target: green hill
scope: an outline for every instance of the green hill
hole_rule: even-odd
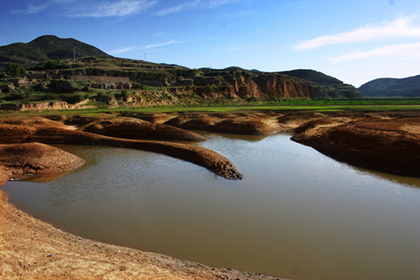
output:
[[[72,59],[74,55],[76,58],[85,57],[109,57],[109,55],[97,48],[92,46],[70,38],[68,39],[63,39],[50,35],[49,35],[39,37],[28,43],[16,43],[0,47],[0,64],[4,65],[10,62],[26,65],[38,63],[42,61],[68,59]]]
[[[416,76],[401,79],[391,78],[382,78],[371,81],[362,85],[359,89],[363,97],[420,97],[420,75]]]

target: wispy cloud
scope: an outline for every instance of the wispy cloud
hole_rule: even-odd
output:
[[[24,9],[12,11],[12,13],[19,14],[32,14],[40,12],[45,9],[55,4],[59,4],[63,2],[67,2],[70,0],[52,0],[50,1],[46,1],[41,4],[37,5],[30,3]]]
[[[413,43],[411,44],[401,44],[393,45],[377,48],[373,50],[365,51],[364,52],[358,51],[350,53],[340,56],[332,58],[331,62],[335,64],[340,62],[352,60],[362,59],[378,57],[400,57],[406,59],[420,59],[420,43]]]
[[[187,41],[180,41],[170,40],[170,41],[162,43],[151,44],[144,47],[143,49],[148,49],[158,47],[169,45],[176,44],[178,44],[186,42]]]
[[[156,13],[156,15],[160,16],[164,16],[170,14],[176,13],[189,8],[193,8],[198,6],[201,2],[201,0],[197,0],[190,2],[186,2],[182,4],[164,9]]]
[[[209,6],[213,8],[214,7],[222,6],[222,5],[234,3],[238,2],[242,2],[245,0],[212,0],[211,2],[210,0]]]
[[[71,17],[92,17],[96,18],[105,17],[121,17],[139,13],[155,5],[158,0],[138,0],[134,1],[124,0],[101,2],[89,0],[50,0],[39,5],[29,4],[25,9],[13,11],[12,13],[34,14],[53,7],[58,8],[65,15]],[[72,5],[68,5],[68,3],[72,3]]]
[[[89,11],[85,11],[77,13],[72,16],[77,17],[92,17],[96,18],[103,17],[121,17],[139,13],[143,11],[148,9],[156,4],[158,0],[147,0],[129,1],[123,0],[116,2],[110,2],[95,6],[94,8],[90,8]]]
[[[314,49],[325,46],[331,45],[351,43],[373,41],[371,40],[386,38],[407,38],[420,37],[420,27],[413,24],[414,17],[401,17],[392,22],[385,22],[374,26],[368,25],[364,27],[348,32],[341,33],[333,35],[321,36],[298,44],[295,48],[297,50],[305,50]]]
[[[246,1],[251,1],[249,0],[215,0],[207,1],[199,0],[195,0],[193,1],[185,2],[181,4],[171,7],[167,8],[155,13],[155,15],[161,16],[165,16],[171,14],[180,12],[184,10],[195,8],[215,8],[223,5],[228,4]]]
[[[156,37],[166,35],[166,33],[162,31],[157,33],[156,33],[153,35],[152,36]]]
[[[128,48],[118,49],[113,50],[106,52],[111,55],[115,55],[123,53],[134,49],[134,47],[126,47]]]

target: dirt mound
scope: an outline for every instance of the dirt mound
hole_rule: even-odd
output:
[[[151,123],[143,120],[135,119],[127,119],[111,119],[106,120],[100,119],[90,123],[82,129],[84,131],[114,137],[129,139],[154,140],[184,141],[195,141],[193,142],[207,141],[207,138],[196,133],[168,125],[163,124]]]
[[[39,143],[27,143],[23,144],[14,144],[0,145],[0,161],[3,171],[4,178],[16,178],[23,179],[29,176],[36,176],[58,174],[71,171],[79,167],[84,164],[84,160],[76,156],[57,148]]]
[[[120,114],[122,115],[120,116],[124,116],[139,119],[153,123],[163,123],[175,117],[176,117],[177,113],[154,113],[150,114],[138,113],[124,112]]]
[[[168,121],[164,124],[167,124],[185,129],[196,130],[202,130],[212,132],[235,134],[254,135],[268,135],[277,133],[286,130],[275,120],[279,115],[255,112],[254,113],[208,114],[183,114]]]
[[[157,141],[135,140],[112,137],[81,131],[75,131],[56,126],[33,125],[30,127],[25,127],[9,125],[0,125],[0,132],[2,136],[0,139],[0,143],[21,143],[38,142],[48,144],[63,144],[86,145],[93,145],[119,147],[124,147],[154,152],[170,156],[191,162],[206,168],[219,176],[229,179],[241,179],[242,175],[227,158],[215,152],[205,148],[186,144],[162,142]]]
[[[304,131],[291,139],[310,146],[325,154],[343,161],[370,168],[403,175],[420,177],[420,135],[419,131],[407,131],[406,127],[407,121],[398,120],[377,120],[366,119],[335,126],[322,128],[318,127],[316,133],[308,133]],[[420,123],[415,120],[411,120],[410,129],[415,125],[420,128]]]

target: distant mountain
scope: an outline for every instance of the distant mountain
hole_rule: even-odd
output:
[[[50,35],[49,35],[39,37],[28,43],[16,43],[0,47],[0,63],[4,64],[10,62],[22,64],[32,64],[44,61],[59,59],[72,59],[74,54],[76,58],[89,56],[98,57],[109,57],[109,55],[97,48],[71,38],[67,39],[63,39]]]
[[[382,78],[371,81],[360,86],[359,89],[363,97],[391,97],[395,96],[404,97],[420,97],[420,75],[415,76],[401,79],[391,78]]]
[[[329,96],[339,96],[333,93],[335,92],[339,93],[339,95],[343,96],[347,98],[353,98],[360,97],[360,91],[352,85],[346,84],[336,78],[332,77],[320,72],[313,70],[300,69],[299,70],[295,70],[279,72],[276,73],[291,76],[301,79],[313,82],[313,83],[321,85],[330,89],[331,92],[328,93]]]

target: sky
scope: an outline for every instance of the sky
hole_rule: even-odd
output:
[[[0,4],[0,46],[19,42],[27,43],[42,35],[53,35],[63,38],[72,38],[94,46],[113,56],[159,63],[175,64],[191,68],[209,67],[219,69],[232,66],[269,72],[303,69],[311,69],[322,72],[357,87],[371,80],[384,77],[403,78],[420,74],[420,0],[414,0],[196,0],[104,0],[2,0]]]

